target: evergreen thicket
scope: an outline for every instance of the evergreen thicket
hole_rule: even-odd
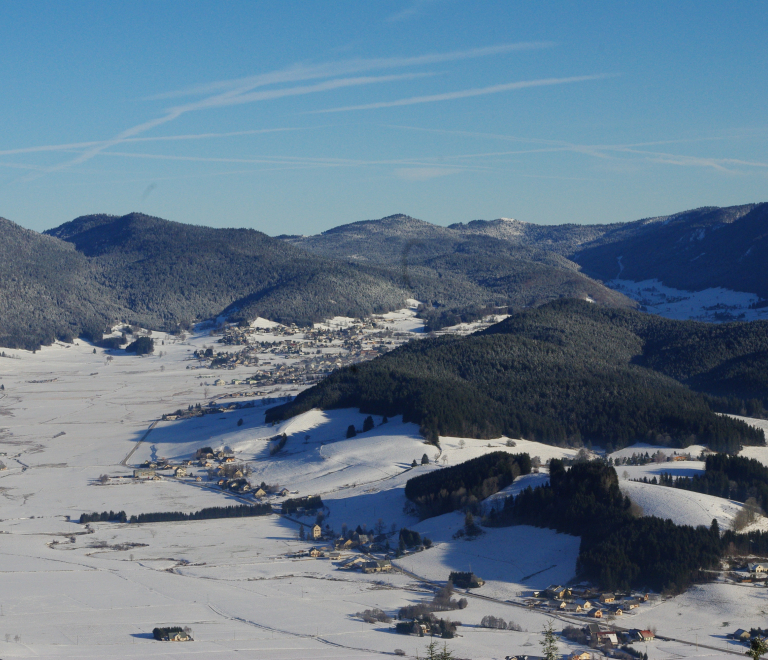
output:
[[[99,513],[95,512],[90,514],[84,513],[80,515],[79,522],[81,524],[96,522],[119,522],[124,523],[128,521],[125,511],[114,512],[112,511],[107,511]]]
[[[689,477],[674,477],[665,473],[659,479],[659,484],[744,502],[753,497],[763,510],[768,510],[768,468],[755,459],[738,456],[710,455],[705,458],[705,474]]]
[[[693,583],[704,580],[706,576],[702,571],[717,568],[726,547],[716,526],[710,529],[676,525],[670,521],[652,517],[635,518],[631,509],[631,501],[621,493],[614,468],[597,461],[574,464],[568,471],[559,459],[550,462],[550,484],[533,489],[528,488],[515,497],[508,498],[502,510],[492,512],[487,522],[491,525],[527,524],[548,528],[582,537],[576,571],[581,578],[593,581],[606,590],[625,590],[633,588],[648,588],[658,591],[681,592]]]
[[[154,339],[144,336],[138,338],[126,347],[126,353],[134,353],[137,355],[144,355],[154,353]]]
[[[307,497],[290,498],[283,501],[281,510],[283,514],[290,514],[302,509],[309,511],[320,509],[324,506],[320,496],[305,496]]]
[[[509,485],[520,475],[530,473],[532,463],[528,454],[512,455],[503,451],[496,451],[457,465],[430,472],[410,479],[406,482],[405,491],[406,497],[418,506],[422,519],[462,509],[490,496]]]
[[[735,453],[745,444],[765,444],[762,432],[739,421],[716,414],[720,410],[747,409],[748,399],[730,400],[713,397],[722,393],[737,364],[743,377],[741,395],[750,397],[752,409],[759,412],[768,401],[768,383],[759,359],[752,360],[768,349],[768,322],[737,323],[721,325],[675,321],[628,310],[609,309],[581,301],[565,299],[517,314],[483,332],[465,338],[445,337],[412,342],[370,362],[338,370],[317,385],[299,394],[291,403],[268,410],[267,421],[279,421],[316,407],[325,409],[355,407],[367,414],[403,415],[405,421],[418,423],[427,439],[436,443],[439,435],[486,438],[503,435],[562,445],[598,444],[611,451],[640,441],[682,447],[701,442],[716,450]]]

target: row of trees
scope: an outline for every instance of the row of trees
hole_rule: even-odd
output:
[[[251,505],[236,505],[224,507],[211,507],[202,509],[196,512],[189,513],[177,512],[160,512],[144,513],[128,517],[124,511],[81,514],[79,521],[82,524],[96,522],[142,523],[180,521],[259,516],[270,515],[272,511],[271,505],[264,503]]]

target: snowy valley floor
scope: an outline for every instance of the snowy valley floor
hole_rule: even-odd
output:
[[[423,655],[427,640],[395,634],[391,624],[365,624],[354,613],[377,606],[392,615],[398,608],[433,596],[429,585],[412,576],[443,584],[451,570],[473,570],[488,582],[470,597],[467,609],[439,615],[462,621],[458,637],[448,643],[457,657],[481,660],[521,653],[539,654],[540,631],[550,615],[522,607],[521,593],[573,578],[580,539],[544,529],[517,527],[489,530],[476,541],[453,540],[464,519],[457,513],[421,521],[405,511],[404,483],[413,475],[501,449],[547,458],[572,455],[576,452],[518,440],[516,447],[505,447],[505,440],[441,439],[441,450],[424,444],[415,426],[396,418],[352,439],[344,438],[348,425],[363,426],[359,411],[310,412],[275,427],[264,424],[265,405],[175,422],[159,422],[141,444],[150,425],[165,413],[205,401],[198,370],[187,369],[191,352],[212,341],[202,333],[182,342],[161,335],[163,355],[140,358],[107,354],[80,341],[0,360],[0,459],[7,467],[0,474],[0,658],[279,658],[377,658],[402,648],[409,656]],[[298,539],[298,524],[281,516],[148,524],[93,523],[90,530],[76,522],[82,512],[113,510],[134,514],[158,511],[185,511],[241,503],[237,497],[215,488],[196,467],[189,478],[139,482],[130,479],[133,467],[150,458],[187,459],[201,446],[231,446],[238,460],[253,465],[252,483],[277,483],[303,495],[320,494],[331,512],[328,521],[335,529],[364,525],[408,526],[433,539],[435,547],[394,561],[404,572],[368,575],[342,570],[330,559],[295,559],[286,555],[313,545]],[[766,626],[767,588],[713,583],[668,600],[659,600],[615,621],[620,627],[655,627],[660,634],[683,641],[657,641],[646,646],[650,658],[710,658],[744,652],[723,637],[737,627]],[[726,527],[741,505],[716,498],[629,481],[665,470],[665,465],[619,468],[623,488],[647,513],[691,524],[709,524],[714,517]],[[152,641],[151,630],[162,625],[190,626],[195,642],[172,644]],[[525,632],[485,630],[478,623],[487,614],[517,622]],[[289,436],[284,451],[270,458],[267,440],[283,432]],[[543,474],[523,478],[509,490],[545,482]],[[704,464],[694,460],[674,465],[680,471],[701,471]],[[747,454],[768,462],[768,449],[752,449]],[[432,464],[410,468],[426,452]],[[226,378],[238,378],[248,370],[227,371]],[[113,478],[108,486],[96,482],[103,473]],[[561,652],[578,648],[561,644]]]

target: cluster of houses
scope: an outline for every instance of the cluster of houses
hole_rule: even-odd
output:
[[[212,401],[206,406],[189,406],[187,410],[179,409],[172,413],[162,414],[162,421],[173,421],[193,418],[213,414],[217,414],[235,411],[241,409],[256,407],[254,401],[240,402],[235,402],[227,404],[217,404]],[[215,384],[225,385],[224,381],[220,379]],[[262,393],[253,392],[254,397]]]
[[[194,462],[190,460],[184,460],[177,464],[172,463],[166,460],[161,460],[153,461],[147,460],[138,468],[133,470],[133,475],[135,479],[148,480],[158,480],[163,476],[172,476],[178,478],[183,478],[188,477]],[[197,476],[195,480],[200,481],[201,477]],[[161,475],[160,473],[166,473]]]
[[[374,559],[366,556],[358,555],[344,560],[339,567],[342,570],[359,570],[364,573],[375,573],[388,572],[392,570],[392,562],[388,559]]]
[[[375,357],[389,351],[412,338],[412,334],[405,332],[394,333],[384,327],[386,320],[377,321],[357,319],[343,327],[326,327],[318,326],[312,329],[299,329],[295,325],[266,328],[239,327],[234,325],[224,326],[210,334],[222,334],[217,342],[227,345],[245,345],[242,350],[230,353],[225,351],[215,352],[210,349],[194,353],[199,364],[187,368],[233,369],[240,367],[258,367],[261,372],[245,379],[232,379],[231,385],[252,385],[260,387],[268,387],[278,385],[307,385],[319,380],[333,370]],[[273,364],[263,359],[267,354],[287,358],[299,358],[288,364]],[[213,385],[231,384],[220,377]],[[256,396],[265,394],[256,390]]]
[[[534,591],[526,601],[529,606],[550,610],[555,610],[576,615],[580,614],[592,618],[599,619],[605,616],[621,616],[636,609],[649,600],[649,594],[627,594],[619,595],[612,593],[596,593],[589,589],[574,589],[558,585],[550,585],[547,589],[540,591]]]

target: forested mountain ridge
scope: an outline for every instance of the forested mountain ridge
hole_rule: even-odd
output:
[[[542,248],[529,241],[512,241],[478,231],[456,230],[456,226],[442,227],[398,213],[378,220],[362,221],[336,227],[316,236],[284,236],[284,240],[319,255],[383,267],[398,275],[411,292],[411,296],[426,303],[425,318],[448,311],[462,312],[484,306],[497,305],[519,309],[562,297],[590,298],[603,305],[633,307],[634,302],[581,273],[579,266],[545,244]],[[573,226],[568,226],[569,235],[581,231]],[[591,237],[596,232],[586,227],[584,234]],[[539,228],[549,235],[551,228]]]
[[[605,281],[615,278],[637,281],[656,279],[671,287],[694,291],[717,287],[752,293],[768,299],[768,202],[723,208],[707,207],[663,217],[642,220],[611,229],[590,243],[582,245],[569,256],[583,268],[584,272]]]
[[[251,229],[218,229],[173,222],[133,212],[125,216],[85,215],[39,235],[8,221],[0,221],[0,236],[3,278],[0,284],[0,346],[35,348],[58,337],[67,340],[80,335],[97,337],[108,326],[120,321],[171,332],[192,322],[224,314],[234,319],[261,316],[278,322],[306,324],[338,315],[359,316],[401,308],[411,296],[437,305],[440,310],[534,305],[562,296],[590,297],[608,305],[631,305],[631,301],[578,273],[575,265],[556,254],[514,253],[504,241],[473,238],[446,252],[442,247],[428,251],[412,263],[400,257],[393,263],[358,260],[314,253]],[[414,219],[415,233],[445,231]],[[407,249],[423,250],[422,244]]]
[[[105,318],[119,311],[111,304],[109,293],[93,281],[89,260],[67,243],[24,228],[8,220],[0,218],[0,345],[7,347],[19,347],[34,348],[56,336],[71,332],[74,327],[80,332],[100,331],[103,327]]]
[[[403,414],[405,419],[420,424],[424,435],[434,441],[440,435],[492,438],[503,434],[555,444],[592,443],[614,449],[640,441],[686,446],[698,442],[726,451],[736,451],[742,444],[764,444],[763,433],[714,412],[725,406],[753,406],[755,415],[768,403],[768,391],[757,374],[746,380],[751,401],[720,401],[705,395],[719,390],[723,366],[739,360],[745,365],[768,349],[768,322],[717,325],[669,320],[629,310],[610,309],[575,300],[557,301],[514,315],[484,332],[464,338],[448,337],[413,342],[373,361],[337,371],[316,386],[300,394],[293,402],[268,410],[268,421],[281,420],[312,408],[358,407],[365,413]]]
[[[248,319],[259,315],[278,321],[304,324],[338,314],[358,316],[396,308],[403,305],[408,293],[389,274],[316,256],[252,229],[216,229],[168,221],[139,214],[120,217],[85,216],[48,232],[74,244],[79,251],[91,258],[99,280],[115,290],[122,303],[148,319],[148,326],[166,325],[183,316],[205,318],[221,313],[236,313]]]
[[[670,215],[602,225],[541,225],[504,218],[489,221],[479,220],[442,227],[401,215],[343,225],[314,236],[284,237],[289,241],[318,254],[387,264],[408,263],[411,268],[423,265],[434,267],[428,260],[464,252],[481,247],[493,255],[506,250],[522,262],[545,263],[571,269],[605,283],[617,278],[635,281],[657,279],[667,286],[694,291],[718,287],[752,293],[768,300],[768,202],[727,207],[704,207]],[[449,274],[467,276],[466,271],[459,267]]]
[[[98,336],[109,325],[121,320],[151,328],[172,331],[191,322],[224,313],[236,317],[253,318],[258,315],[282,322],[303,324],[337,315],[360,316],[402,307],[409,293],[390,273],[315,256],[257,231],[242,229],[217,229],[181,224],[139,214],[85,216],[40,235],[3,219],[0,226],[0,345],[33,349],[58,337],[68,340],[79,335]]]

